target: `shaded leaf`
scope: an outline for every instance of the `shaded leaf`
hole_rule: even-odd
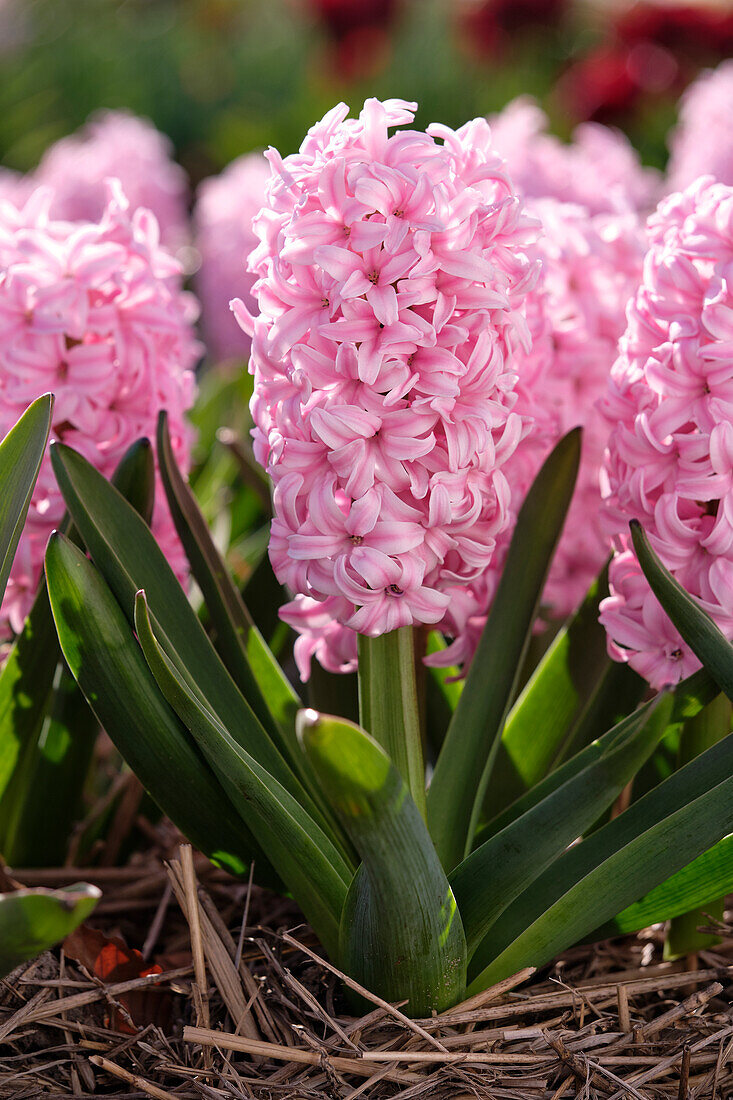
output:
[[[251,859],[257,860],[258,879],[267,879],[268,864],[190,736],[162,696],[123,613],[95,566],[70,542],[59,534],[51,537],[46,554],[46,576],[54,618],[65,659],[93,711],[133,771],[173,823],[203,852],[235,873],[242,873]]]
[[[136,601],[135,626],[145,658],[163,694],[194,737],[243,820],[261,842],[274,866],[294,895],[327,949],[336,950],[338,921],[353,868],[331,838],[279,782],[233,738],[204,700],[180,675],[155,637],[148,614],[144,593],[140,592]]]
[[[46,394],[32,403],[20,419],[0,443],[0,604],[2,602],[15,553],[25,521],[49,435],[54,400],[52,395]]]
[[[470,847],[506,716],[513,697],[552,558],[572,496],[580,455],[580,429],[575,429],[561,440],[543,465],[520,510],[505,567],[484,631],[437,761],[428,794],[428,823],[444,868],[450,870],[464,858]]]

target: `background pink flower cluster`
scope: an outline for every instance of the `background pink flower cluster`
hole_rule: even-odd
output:
[[[77,224],[51,220],[48,211],[54,193],[42,188],[35,191],[24,207],[0,201],[0,436],[4,435],[34,398],[49,390],[56,396],[51,437],[77,449],[108,477],[130,445],[143,436],[154,437],[158,411],[168,409],[174,450],[184,470],[188,469],[190,430],[183,420],[195,397],[193,368],[201,351],[194,337],[195,303],[182,290],[179,263],[158,245],[158,225],[151,214],[141,209],[132,214],[118,184],[112,188],[100,222]],[[0,631],[19,630],[34,595],[48,535],[63,517],[64,507],[47,455],[41,471],[0,614]],[[153,530],[180,577],[186,572],[181,551],[161,492],[157,494]]]
[[[491,561],[496,539],[509,522],[510,491],[502,470],[526,427],[515,412],[513,357],[518,348],[530,346],[522,304],[538,273],[527,253],[537,226],[526,217],[491,145],[488,123],[478,119],[455,132],[436,124],[423,133],[405,129],[389,136],[389,127],[412,122],[415,104],[369,100],[357,120],[341,104],[311,130],[299,153],[283,160],[272,150],[268,155],[273,168],[266,206],[254,223],[261,245],[250,255],[250,267],[259,277],[254,289],[260,312],[253,325],[255,452],[273,480],[275,509],[269,552],[278,578],[302,598],[282,613],[288,622],[316,615],[372,636],[406,625],[442,622],[456,590],[482,575]],[[234,305],[245,328],[252,325],[242,303]]]
[[[104,111],[92,117],[83,129],[56,142],[48,150],[35,170],[25,175],[5,169],[0,169],[0,198],[22,206],[39,184],[53,189],[50,214],[54,220],[77,221],[99,221],[107,204],[106,181],[110,178],[118,179],[132,208],[142,207],[151,211],[158,221],[162,243],[173,251],[188,241],[188,185],[185,170],[173,160],[172,143],[148,121],[123,111]]]
[[[596,404],[607,388],[609,373],[617,353],[617,341],[625,326],[625,307],[640,278],[644,249],[642,226],[637,214],[591,216],[584,207],[548,199],[531,204],[530,210],[541,218],[542,232],[535,248],[542,263],[541,277],[527,300],[527,314],[532,336],[532,351],[517,354],[516,365],[519,377],[517,410],[532,426],[507,463],[504,471],[511,487],[511,522],[500,538],[489,569],[452,601],[447,632],[454,640],[448,648],[427,658],[430,665],[467,664],[473,656],[502,572],[518,511],[546,456],[563,435],[577,425],[584,426],[581,463],[573,499],[543,594],[543,616],[563,620],[577,608],[608,555],[608,541],[601,524],[600,471],[609,429]]]
[[[250,311],[257,309],[251,292],[256,276],[246,269],[248,255],[258,242],[251,224],[264,202],[265,186],[270,174],[269,164],[261,153],[252,153],[234,160],[220,175],[204,180],[198,189],[194,216],[196,245],[200,256],[200,265],[196,278],[196,291],[202,305],[202,321],[208,354],[215,361],[247,358],[252,341],[237,323],[229,305],[231,298],[241,297]]]
[[[628,310],[628,323],[603,407],[611,431],[605,467],[605,522],[618,550],[610,570],[611,596],[603,602],[601,620],[607,629],[611,656],[627,662],[655,687],[678,681],[698,667],[698,662],[672,626],[650,590],[630,547],[628,523],[633,516],[642,522],[657,553],[689,593],[698,598],[730,639],[733,631],[733,189],[706,177],[664,200],[648,223],[649,243],[641,284]]]

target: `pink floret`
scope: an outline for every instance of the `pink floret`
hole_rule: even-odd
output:
[[[630,549],[629,519],[640,519],[656,552],[678,580],[712,616],[729,639],[733,637],[733,263],[733,189],[707,177],[663,201],[648,222],[650,243],[641,284],[628,310],[628,322],[603,406],[611,430],[604,468],[605,525],[618,551],[610,567],[611,597],[603,602],[601,619],[607,630],[611,655],[635,668],[655,687],[678,681],[700,665],[661,611]]]
[[[106,207],[99,223],[75,224],[48,219],[51,192],[40,187],[22,208],[0,203],[0,436],[4,435],[32,401],[46,391],[56,394],[51,439],[61,441],[78,450],[108,477],[130,445],[143,436],[154,439],[158,411],[167,409],[174,451],[184,470],[188,470],[191,433],[184,416],[194,400],[194,367],[200,352],[192,330],[197,310],[193,298],[181,291],[181,266],[158,245],[158,227],[150,212],[139,210],[132,214],[118,183],[110,185]],[[31,604],[41,570],[46,541],[65,511],[47,454],[44,459],[0,614],[0,632],[18,631]],[[153,528],[178,575],[185,578],[186,566],[161,489],[158,485]]]
[[[537,224],[526,217],[493,147],[487,122],[478,119],[455,131],[433,124],[426,133],[389,128],[412,123],[415,104],[369,100],[357,120],[340,104],[312,129],[298,153],[284,159],[269,151],[272,174],[263,211],[254,222],[259,244],[249,257],[259,314],[254,321],[240,302],[233,307],[240,322],[253,333],[255,453],[273,479],[275,512],[269,553],[278,579],[296,594],[328,608],[329,621],[372,637],[405,625],[445,623],[454,594],[484,575],[511,516],[510,490],[503,470],[527,426],[515,411],[516,355],[531,341],[523,306],[536,278],[538,263],[529,256]],[[284,616],[302,624],[308,640],[301,650],[319,653],[312,631],[317,609],[300,600]],[[340,643],[331,664],[350,664],[352,642]]]
[[[255,153],[238,158],[218,176],[206,180],[199,186],[194,214],[197,247],[200,254],[200,267],[196,277],[196,288],[202,307],[202,323],[209,355],[216,360],[247,359],[252,341],[238,324],[229,306],[231,298],[241,298],[250,312],[257,309],[251,292],[256,276],[247,270],[247,255],[259,243],[251,223],[263,205],[265,186],[270,174],[270,166],[262,154]]]

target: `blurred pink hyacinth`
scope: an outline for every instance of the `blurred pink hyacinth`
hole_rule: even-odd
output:
[[[641,285],[628,310],[628,322],[603,406],[611,428],[604,473],[606,525],[617,549],[610,571],[611,596],[602,603],[601,619],[607,631],[611,656],[628,663],[655,687],[678,682],[700,664],[669,622],[645,580],[629,543],[628,520],[639,519],[661,559],[683,586],[703,604],[729,639],[733,637],[733,235],[733,189],[704,176],[685,191],[665,198],[648,222],[649,242]]]
[[[412,123],[416,104],[368,100],[357,120],[340,104],[310,131],[298,154],[282,159],[271,149],[272,175],[255,229],[261,243],[249,257],[259,314],[254,321],[240,302],[233,306],[243,326],[253,332],[255,454],[273,479],[275,511],[269,552],[278,578],[299,596],[282,614],[306,633],[301,658],[327,644],[316,622],[319,604],[330,622],[373,637],[404,625],[443,623],[455,593],[484,574],[510,517],[510,491],[503,470],[527,426],[515,411],[515,357],[530,341],[523,303],[537,276],[537,263],[528,256],[538,227],[526,217],[492,145],[487,121],[478,119],[456,131],[434,124],[424,132],[388,128]],[[348,665],[349,640],[329,639],[334,665]]]
[[[118,183],[108,186],[108,200],[100,222],[79,224],[50,220],[48,210],[53,194],[43,187],[35,191],[23,208],[0,200],[0,438],[37,396],[50,391],[56,395],[51,437],[77,449],[106,476],[111,475],[126,449],[143,435],[154,439],[158,412],[167,409],[175,453],[184,470],[188,469],[191,434],[184,417],[194,398],[194,367],[200,351],[194,336],[195,301],[181,290],[181,266],[159,246],[157,222],[147,210],[131,211]],[[44,459],[0,614],[0,632],[18,631],[31,604],[42,566],[47,537],[63,516],[64,506],[47,455]],[[186,575],[184,560],[160,486],[156,498],[153,531],[180,578]]]
[[[702,175],[712,175],[720,182],[733,187],[733,60],[727,60],[714,70],[703,73],[687,90],[681,99],[679,123],[671,134],[669,143],[671,155],[668,167],[668,188],[670,192],[682,190]]]
[[[119,179],[132,209],[140,207],[151,210],[158,222],[162,243],[173,251],[188,241],[187,217],[188,189],[186,173],[173,159],[171,142],[148,121],[122,111],[107,111],[94,116],[81,131],[59,140],[47,150],[34,174],[35,183],[50,187],[55,191],[50,213],[53,219],[72,221],[99,221],[107,204],[105,182],[109,178]]]
[[[605,393],[619,338],[625,327],[625,306],[640,281],[644,251],[643,229],[636,214],[590,216],[585,208],[549,199],[529,205],[532,212],[540,217],[543,230],[536,247],[543,264],[539,281],[528,297],[527,314],[532,336],[532,350],[518,356],[517,412],[532,420],[532,429],[520,443],[504,469],[511,488],[512,522],[498,541],[497,551],[486,573],[451,602],[446,631],[454,640],[450,646],[427,659],[431,665],[464,665],[471,661],[502,571],[519,508],[549,451],[567,431],[580,424],[583,428],[582,457],[574,496],[543,594],[543,613],[551,619],[564,619],[576,609],[608,556],[608,540],[602,528],[600,475],[608,428],[596,404]]]
[[[216,360],[247,359],[252,341],[237,323],[229,306],[231,298],[241,298],[250,312],[257,309],[251,291],[256,276],[247,270],[247,256],[258,242],[251,223],[263,205],[265,186],[270,174],[269,164],[261,153],[254,153],[239,158],[230,164],[220,175],[203,181],[198,190],[194,216],[197,247],[201,258],[196,280],[196,288],[202,309],[202,322],[208,353]]]
[[[572,143],[566,144],[548,132],[549,119],[531,97],[523,96],[514,100],[490,120],[494,146],[506,162],[508,170],[520,194],[528,200],[552,198],[585,206],[591,214],[615,212],[620,213],[651,208],[657,196],[659,185],[657,173],[641,165],[638,155],[626,137],[621,132],[591,121],[580,125],[574,130]]]

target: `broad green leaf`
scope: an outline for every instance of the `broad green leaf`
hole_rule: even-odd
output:
[[[598,604],[607,593],[607,566],[594,584],[576,614],[559,632],[538,665],[508,716],[485,798],[486,811],[492,816],[523,794],[552,770],[570,737],[574,723],[591,697],[609,664],[605,631],[598,621]]]
[[[33,606],[0,671],[0,805],[25,746],[37,738],[53,689],[53,684],[60,651],[46,591],[45,580],[42,579]]]
[[[502,912],[610,806],[663,736],[672,710],[672,696],[657,696],[624,722],[595,760],[471,853],[449,876],[462,916],[470,955]]]
[[[482,942],[471,963],[469,992],[474,992],[527,965],[540,966],[569,945],[586,936],[706,851],[733,830],[733,734],[695,759],[610,822],[564,853],[501,915]]]
[[[706,669],[729,698],[733,699],[733,648],[714,622],[695,599],[681,586],[664,566],[653,550],[647,536],[638,521],[632,521],[630,525],[634,548],[641,567],[652,590],[675,627]]]
[[[598,940],[638,931],[651,925],[675,918],[694,909],[704,909],[708,898],[729,895],[733,890],[733,835],[728,835],[710,849],[595,931],[592,938]],[[704,917],[698,923],[705,923]]]
[[[62,940],[91,914],[102,893],[95,887],[84,883],[72,885],[62,890],[32,889],[0,895],[0,978]]]
[[[155,459],[151,442],[144,436],[131,445],[121,459],[111,480],[112,484],[149,526],[152,520],[155,502]]]
[[[158,422],[157,446],[161,476],[174,522],[196,580],[201,590],[216,633],[217,648],[227,668],[264,727],[269,730],[274,716],[282,744],[287,745],[291,759],[299,769],[300,757],[295,739],[295,716],[302,703],[283,673],[250,616],[222,558],[211,537],[208,528],[194,497],[178,468],[172,448],[165,413],[161,413]]]
[[[135,626],[145,658],[164,696],[194,737],[242,818],[265,848],[274,866],[292,892],[328,951],[337,949],[338,922],[353,869],[331,839],[284,787],[235,741],[206,703],[180,675],[155,637],[148,614],[144,592],[139,592],[136,602]]]
[[[556,761],[556,766],[584,748],[596,738],[599,730],[609,729],[636,708],[648,690],[648,684],[629,665],[609,659],[602,674],[593,691],[569,732]]]
[[[52,459],[57,478],[72,517],[95,563],[105,578],[130,623],[134,622],[134,605],[137,591],[145,589],[157,638],[184,678],[193,683],[226,729],[315,816],[320,815],[312,799],[226,670],[146,524],[114,488],[81,455],[57,443],[52,448]]]
[[[667,931],[664,948],[664,959],[675,959],[717,945],[721,940],[712,934],[699,932],[698,928],[703,925],[711,925],[711,918],[723,922],[726,897],[709,895],[700,907],[677,915],[671,922]],[[686,722],[680,738],[678,753],[678,766],[682,766],[731,732],[731,701],[722,692],[699,714]]]
[[[46,574],[51,605],[64,657],[94,713],[129,765],[163,811],[198,848],[235,873],[242,873],[252,858],[256,861],[258,880],[267,879],[267,862],[190,736],[162,696],[123,613],[97,569],[79,549],[61,535],[53,535],[46,551]]]
[[[82,794],[99,725],[62,659],[44,580],[42,576],[33,608],[0,675],[0,824],[0,848],[7,862],[15,866],[47,866],[64,862],[72,827],[81,808]],[[145,438],[133,444],[121,459],[112,481],[149,523],[152,513],[155,485],[155,467],[151,443]],[[59,526],[71,539],[76,537],[67,516]],[[3,794],[6,775],[10,783]],[[4,770],[10,763],[12,757],[13,770]]]
[[[618,738],[624,736],[635,720],[633,713],[570,758],[479,830],[476,836],[475,847],[505,828],[510,823],[527,812],[599,758],[605,752],[613,748]],[[700,670],[678,685],[673,694],[672,712],[663,735],[663,739],[680,732],[685,720],[700,711],[717,694],[717,687],[704,670]],[[656,721],[653,715],[649,721]]]
[[[49,435],[53,406],[53,396],[47,393],[32,403],[20,419],[0,443],[0,605],[3,598],[15,553],[25,521]]]
[[[306,711],[299,716],[299,733],[305,750],[333,808],[363,861],[351,884],[341,920],[339,955],[341,967],[364,985],[390,1001],[408,999],[408,1012],[414,1016],[425,1016],[461,1001],[465,986],[466,947],[460,914],[424,821],[402,777],[380,746],[360,728],[339,718]]]
[[[576,429],[563,438],[543,465],[521,508],[499,587],[439,756],[428,794],[428,819],[430,831],[444,867],[449,871],[463,859],[470,847],[506,717],[513,697],[552,557],[572,497],[580,455],[580,429]]]
[[[425,817],[425,767],[423,758],[421,728],[417,696],[415,638],[413,627],[403,627],[375,638],[360,635],[358,641],[358,671],[360,724],[384,750],[402,776],[418,809]]]
[[[73,825],[80,815],[82,807],[82,793],[99,731],[99,723],[62,660],[55,666],[55,681],[37,736],[26,742],[24,754],[0,805],[2,832],[0,849],[6,862],[15,867],[55,866],[64,862]]]

